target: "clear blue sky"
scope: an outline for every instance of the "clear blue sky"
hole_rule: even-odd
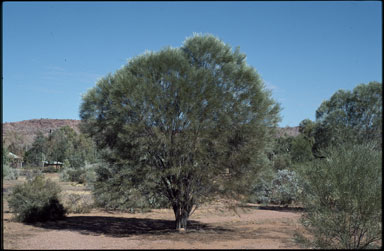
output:
[[[380,1],[322,2],[255,2],[4,2],[3,8],[3,123],[38,118],[79,119],[79,107],[82,95],[102,77],[117,70],[131,58],[150,50],[157,51],[166,46],[180,47],[185,39],[195,33],[211,33],[233,47],[240,46],[240,50],[247,55],[247,62],[257,70],[283,109],[281,126],[296,126],[305,118],[315,120],[315,112],[319,105],[339,89],[352,90],[357,84],[372,81],[382,82],[382,5]]]

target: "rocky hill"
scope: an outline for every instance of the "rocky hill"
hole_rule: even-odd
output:
[[[49,132],[57,129],[64,126],[69,126],[79,133],[79,128],[80,120],[60,119],[33,119],[31,120],[26,120],[18,122],[13,122],[3,123],[3,140],[6,145],[13,141],[17,141],[26,146],[28,146],[33,143],[34,138],[39,131],[43,132],[43,134],[47,136]],[[277,133],[277,137],[286,136],[296,136],[299,134],[298,127],[286,127],[282,128],[278,128]]]
[[[6,144],[14,140],[21,141],[27,146],[33,143],[34,138],[38,132],[42,132],[46,137],[50,132],[60,128],[64,126],[69,126],[79,133],[79,128],[80,120],[60,119],[33,119],[31,120],[26,120],[18,122],[13,122],[3,123],[2,133],[4,142]]]

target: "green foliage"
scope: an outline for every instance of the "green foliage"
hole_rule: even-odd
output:
[[[313,137],[308,137],[305,133],[301,133],[301,134],[295,137],[291,136],[285,137],[280,137],[276,139],[274,144],[273,151],[271,158],[275,170],[280,170],[289,168],[292,164],[298,163],[305,162],[313,159],[312,148],[314,140]]]
[[[377,82],[371,82],[367,84],[361,84],[357,86],[351,91],[338,90],[329,100],[323,102],[316,111],[316,118],[315,141],[314,150],[317,151],[331,145],[341,144],[345,142],[354,142],[358,144],[366,142],[374,142],[377,148],[381,149],[382,145],[382,84]]]
[[[129,174],[129,172],[114,165],[103,164],[98,166],[96,169],[96,179],[93,185],[93,194],[96,206],[111,210],[127,211],[132,212],[138,209],[142,210],[146,208],[164,208],[169,206],[169,202],[167,198],[156,191],[156,185],[155,181],[147,182],[141,186],[134,187],[133,184],[135,177]]]
[[[80,114],[83,123],[82,130],[93,137],[98,147],[109,152],[105,160],[124,170],[121,175],[130,182],[125,190],[132,188],[140,192],[149,190],[140,188],[153,186],[152,192],[167,197],[174,210],[177,222],[182,218],[186,220],[193,207],[217,193],[223,193],[227,196],[237,196],[247,190],[253,177],[264,163],[266,147],[271,143],[272,136],[279,120],[279,105],[275,103],[256,71],[245,62],[246,56],[237,49],[233,52],[231,47],[211,35],[196,35],[186,40],[181,48],[166,48],[158,52],[150,52],[130,60],[128,64],[116,72],[103,78],[83,98]],[[228,167],[232,178],[225,181],[218,176]],[[127,194],[120,192],[120,197],[131,195],[131,191]]]
[[[259,175],[256,178],[254,182],[250,187],[251,192],[249,194],[247,198],[247,202],[254,203],[259,203],[266,204],[270,203],[271,185],[271,184],[276,172],[274,169],[270,168],[264,168],[264,169],[260,171]]]
[[[23,184],[15,186],[15,187],[9,197],[8,201],[10,209],[15,215],[16,220],[23,222],[34,222],[60,219],[64,217],[66,212],[62,205],[60,204],[59,200],[60,186],[49,180],[44,180],[42,176],[39,176],[31,181],[28,181]]]
[[[95,164],[91,164],[85,163],[85,166],[76,168],[68,167],[62,169],[60,173],[60,180],[66,182],[76,182],[80,184],[91,184],[95,181],[96,177],[95,170]]]
[[[291,158],[293,163],[297,163],[309,161],[313,159],[312,148],[313,144],[312,142],[314,141],[309,140],[306,136],[302,135],[298,135],[293,139],[290,152]]]
[[[330,147],[320,153],[327,158],[314,160],[306,167],[301,169],[305,194],[303,193],[302,201],[306,211],[302,219],[302,223],[314,239],[307,239],[302,236],[298,236],[313,248],[338,248],[349,249],[374,247],[375,242],[381,240],[382,228],[381,222],[382,218],[382,164],[381,151],[375,150],[374,144],[356,145],[351,143],[344,145]]]
[[[19,170],[16,169],[11,167],[10,165],[10,161],[8,156],[9,152],[7,147],[5,146],[3,141],[2,150],[2,178],[6,180],[17,180],[20,174],[19,175]]]
[[[3,179],[8,180],[17,180],[20,175],[19,172],[19,170],[15,168],[13,168],[7,164],[6,164],[2,166],[2,173]]]
[[[67,168],[71,167],[71,165],[68,159],[65,159],[63,162],[63,168]]]
[[[36,137],[30,149],[26,153],[26,163],[34,167],[43,166],[43,160],[64,162],[65,166],[77,168],[86,164],[84,162],[93,163],[97,160],[97,155],[94,144],[90,138],[86,138],[83,134],[77,134],[70,126],[65,126],[53,131],[47,138],[40,132]],[[47,168],[47,172],[56,172],[56,168],[51,167]]]
[[[276,138],[274,142],[274,146],[273,151],[274,155],[280,155],[289,154],[291,150],[293,139],[294,141],[294,137],[292,136],[289,136],[285,137],[280,137]]]
[[[42,168],[42,172],[47,173],[54,173],[58,172],[58,169],[54,166],[44,166],[46,167]]]
[[[95,162],[96,157],[94,147],[91,139],[87,138],[81,134],[77,134],[73,129],[68,126],[66,126],[54,131],[49,137],[48,142],[49,150],[47,154],[47,158],[53,161],[58,161],[63,162],[66,160],[68,161],[70,166],[76,168],[83,166],[87,162],[91,163]]]
[[[4,141],[3,140],[2,151],[2,164],[5,165],[9,163],[9,159],[8,156],[9,152],[7,147],[4,145]]]
[[[30,181],[34,179],[38,176],[42,175],[42,168],[40,168],[34,167],[36,168],[23,169],[22,171],[24,175],[25,175],[27,180]]]
[[[84,184],[86,180],[85,179],[85,175],[86,171],[85,168],[72,168],[68,167],[70,168],[64,168],[60,173],[60,180],[66,182],[76,182],[80,184]]]
[[[276,170],[280,170],[288,168],[291,166],[292,160],[291,160],[292,158],[290,153],[286,153],[284,154],[280,154],[274,155],[273,162],[273,169]]]
[[[25,162],[30,165],[35,166],[43,166],[43,161],[45,161],[45,154],[47,151],[47,139],[40,131],[35,138],[30,149],[25,153]]]
[[[299,125],[299,131],[303,137],[309,141],[313,146],[314,143],[314,136],[316,127],[316,123],[312,121],[309,119],[305,119],[301,121]]]

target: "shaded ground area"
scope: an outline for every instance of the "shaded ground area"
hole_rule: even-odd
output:
[[[72,216],[67,218],[64,220],[33,224],[33,226],[43,228],[49,230],[66,230],[80,232],[78,233],[89,235],[104,235],[114,237],[127,237],[135,235],[161,235],[179,232],[175,230],[175,221],[170,220],[139,218],[134,217],[130,218],[102,216]],[[196,221],[188,221],[188,232],[202,231],[207,233],[209,232],[217,234],[225,232],[230,232],[232,230],[221,227],[216,227]]]

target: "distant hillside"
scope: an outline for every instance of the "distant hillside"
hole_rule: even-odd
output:
[[[79,133],[79,128],[80,120],[60,119],[33,119],[31,120],[26,120],[18,122],[3,123],[3,139],[6,144],[15,139],[20,138],[25,146],[31,145],[36,135],[40,130],[46,137],[50,132],[60,128],[64,126],[69,126]]]
[[[26,146],[31,145],[36,135],[40,130],[46,136],[52,131],[64,126],[69,126],[79,133],[79,128],[80,120],[60,119],[33,119],[31,120],[27,120],[16,122],[3,123],[3,138],[6,145],[15,140],[20,141]],[[298,127],[286,127],[282,128],[277,128],[277,137],[285,136],[296,136],[299,134]]]

